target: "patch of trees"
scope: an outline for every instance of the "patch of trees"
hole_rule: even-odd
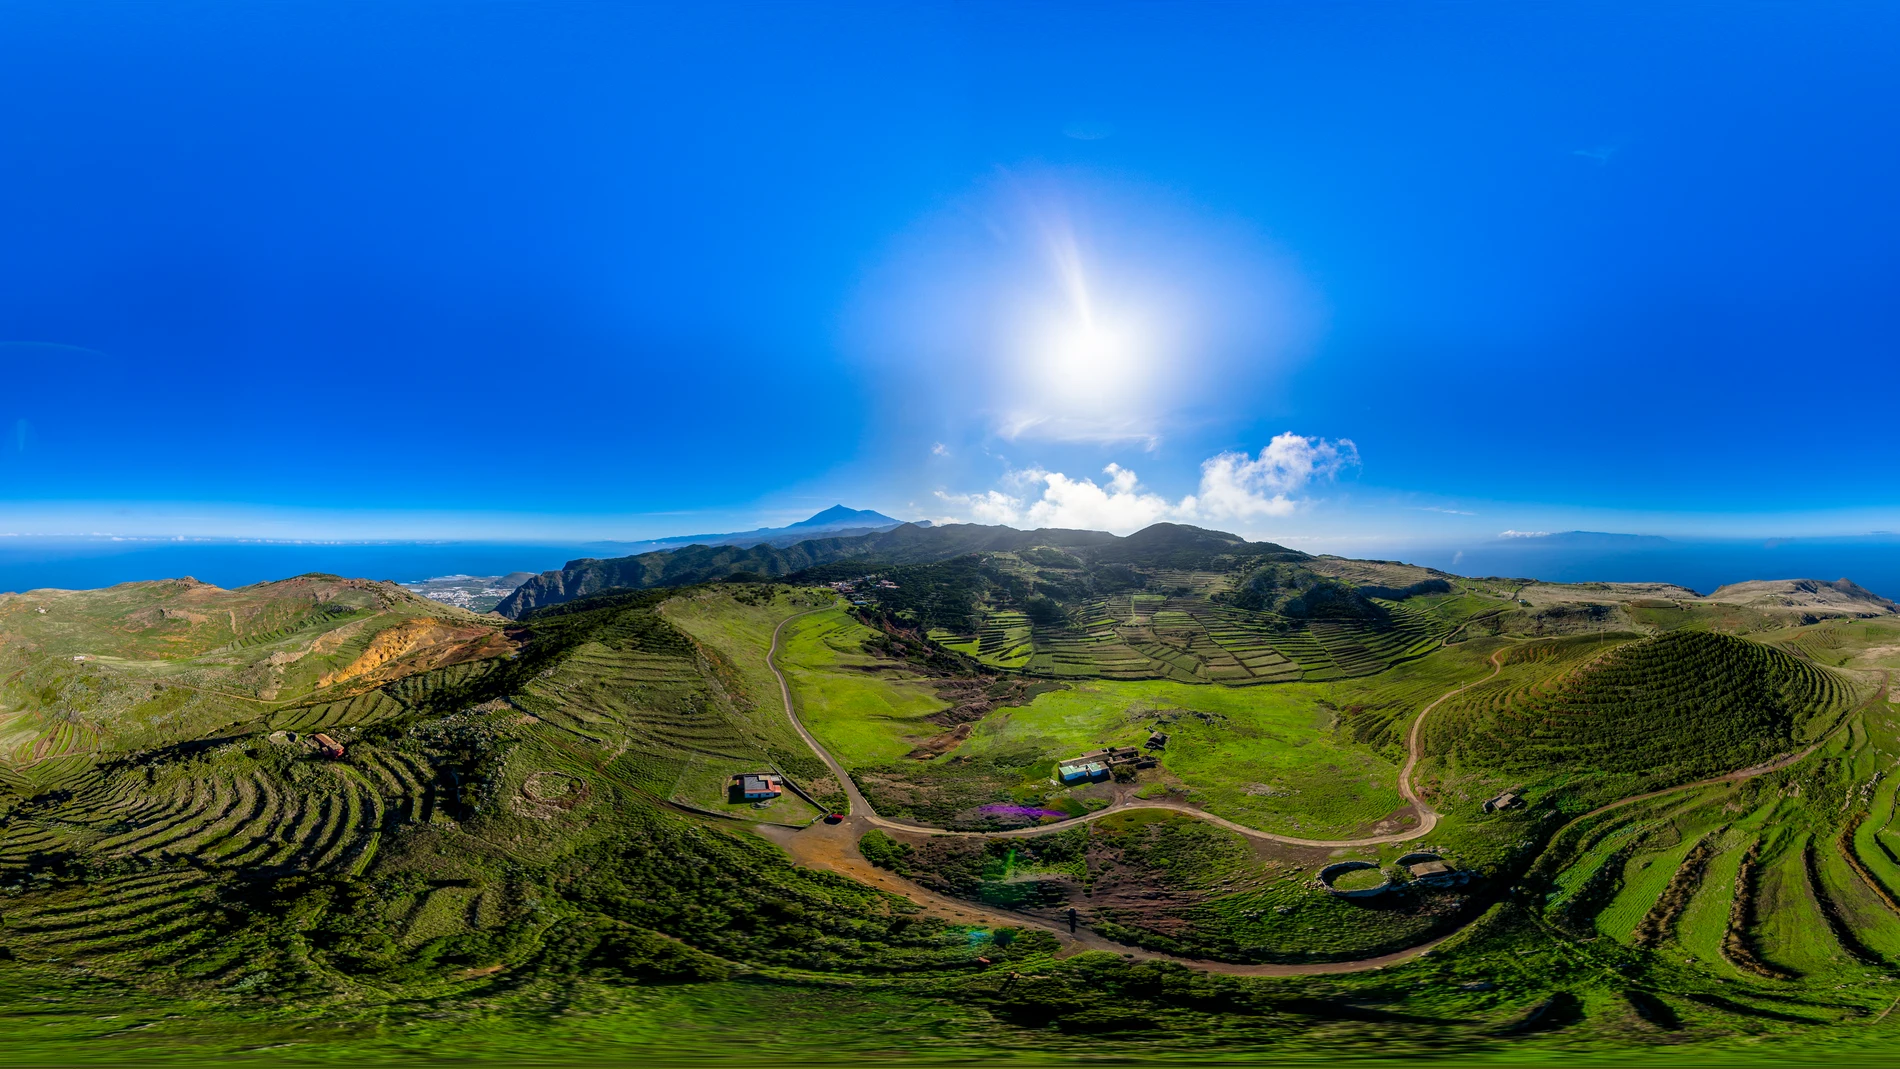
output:
[[[1066,621],[1066,613],[1058,602],[1046,596],[1034,595],[1024,601],[1024,611],[1033,625],[1049,627],[1058,626]]]
[[[1451,593],[1453,588],[1447,580],[1440,578],[1433,578],[1420,581],[1401,588],[1378,585],[1361,585],[1357,589],[1360,594],[1366,597],[1397,601],[1402,601],[1415,596]]]
[[[1381,619],[1388,614],[1356,587],[1342,581],[1322,576],[1296,564],[1284,562],[1271,562],[1256,567],[1230,592],[1215,595],[1215,599],[1252,611],[1277,613],[1284,616],[1303,619]]]

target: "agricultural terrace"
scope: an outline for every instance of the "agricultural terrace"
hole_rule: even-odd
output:
[[[127,584],[99,591],[43,591],[0,596],[0,758],[6,773],[45,788],[104,756],[196,738],[310,704],[334,706],[416,673],[457,666],[476,667],[513,654],[515,647],[492,621],[428,601],[390,584],[312,575],[230,591],[188,580]],[[369,721],[352,711],[329,725]]]
[[[1155,580],[1173,593],[1129,593],[1085,601],[1054,619],[1036,622],[1019,609],[999,609],[983,614],[981,624],[968,635],[937,627],[928,633],[935,642],[991,666],[1054,679],[1164,680],[1235,685],[1299,681],[1318,682],[1375,674],[1434,651],[1470,614],[1499,608],[1496,601],[1460,596],[1373,602],[1381,611],[1366,618],[1292,619],[1217,602],[1201,591],[1223,585],[1229,577],[1210,574],[1162,574]]]
[[[1303,837],[1345,837],[1395,832],[1418,820],[1395,789],[1409,719],[1445,691],[1488,673],[1490,641],[1456,646],[1371,676],[1263,687],[1206,686],[1166,681],[1074,680],[989,709],[972,721],[945,715],[951,703],[940,692],[944,681],[921,676],[910,663],[867,651],[877,634],[839,609],[795,619],[785,628],[781,657],[802,722],[847,769],[878,811],[894,818],[945,827],[994,827],[1023,822],[1016,809],[1077,816],[1125,794],[1185,802],[1263,830]],[[1105,746],[1141,746],[1157,727],[1170,736],[1160,767],[1129,786],[1060,787],[1051,781],[1058,760]]]
[[[1470,636],[1378,672],[1267,686],[968,673],[911,633],[873,631],[830,604],[829,595],[760,584],[589,597],[535,612],[499,655],[443,660],[405,603],[327,623],[286,606],[255,646],[206,633],[159,668],[67,621],[61,634],[35,631],[60,603],[6,631],[8,726],[55,714],[101,739],[0,768],[0,991],[16,1021],[85,1044],[89,1055],[129,1041],[145,1051],[215,1019],[246,1047],[308,1037],[313,1013],[383,1036],[391,1004],[438,1006],[444,1051],[473,1025],[545,1018],[550,1005],[586,1008],[579,1042],[594,1050],[609,1023],[679,1036],[638,1013],[756,1028],[760,1013],[972,1029],[1023,1049],[1046,1049],[1051,1034],[1140,1034],[1144,1050],[1220,1030],[1281,1051],[1287,1042],[1342,1035],[1337,1049],[1380,1052],[1475,1051],[1520,1058],[1596,1045],[1669,1044],[1674,1052],[1747,1042],[1771,1056],[1841,1035],[1842,1021],[1878,1039],[1900,961],[1900,758],[1894,708],[1875,694],[1889,632],[1864,622],[1801,625],[1765,644],[1697,631],[1535,638]],[[1016,838],[867,833],[787,798],[764,810],[730,804],[719,793],[733,771],[773,767],[831,805],[816,756],[794,746],[765,651],[774,627],[799,713],[845,756],[856,779],[891,814],[986,820],[982,806],[1082,813],[1146,791],[1319,838],[1405,818],[1391,790],[1417,710],[1458,687],[1425,721],[1424,796],[1441,811],[1429,837],[1346,848],[1265,843],[1185,812],[1132,809]],[[1170,736],[1159,770],[1060,792],[1047,784],[1048,763],[1102,742],[1138,741],[1159,722]],[[1396,890],[1367,900],[1328,894],[1317,873],[1337,861],[1365,861]],[[1400,858],[1427,849],[1469,877],[1442,889],[1407,886]],[[364,672],[311,690],[288,667],[314,657]],[[1451,932],[1431,953],[1354,974],[1370,955],[1410,951]],[[1498,789],[1523,785],[1529,804],[1480,813],[1477,803]],[[214,625],[190,589],[155,604]],[[275,700],[256,696],[275,653],[286,683]],[[329,760],[307,743],[316,730],[342,740],[345,754]],[[1571,762],[1562,743],[1573,734],[1600,775]],[[196,683],[154,684],[175,660]],[[290,601],[338,605],[373,588]],[[1257,976],[1324,965],[1330,976]]]
[[[1895,783],[1890,773],[1899,748],[1890,707],[1883,703],[1850,717],[1843,729],[1829,736],[1811,761],[1739,783],[1721,783],[1610,809],[1568,824],[1532,872],[1549,888],[1546,912],[1556,923],[1584,938],[1605,936],[1627,946],[1671,955],[1724,983],[1785,989],[1799,985],[1853,986],[1884,978],[1900,955],[1900,918],[1894,901],[1900,878],[1892,847]]]
[[[1655,636],[1588,636],[1526,642],[1508,650],[1501,675],[1450,700],[1426,725],[1427,750],[1442,757],[1432,769],[1440,793],[1467,804],[1513,786],[1548,784],[1572,812],[1616,798],[1733,771],[1795,753],[1838,725],[1849,710],[1872,695],[1872,685],[1761,643],[1719,633],[1688,629]]]

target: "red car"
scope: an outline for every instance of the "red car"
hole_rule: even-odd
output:
[[[835,825],[842,822],[845,818],[845,813],[828,813],[823,819],[826,823]]]

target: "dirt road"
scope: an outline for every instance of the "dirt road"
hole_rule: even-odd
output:
[[[1364,972],[1411,960],[1432,951],[1450,935],[1395,953],[1355,961],[1291,965],[1246,965],[1184,957],[1129,947],[1081,928],[1074,932],[1036,918],[943,896],[864,860],[856,844],[870,827],[922,834],[998,838],[1027,837],[1101,819],[1111,814],[1139,809],[1172,811],[1203,820],[1253,839],[1307,847],[1355,847],[1410,841],[1430,833],[1439,817],[1417,794],[1411,782],[1420,752],[1419,727],[1430,712],[1448,698],[1495,677],[1502,668],[1502,649],[1492,656],[1493,672],[1484,678],[1449,691],[1425,707],[1413,723],[1408,739],[1409,755],[1399,775],[1399,791],[1421,817],[1417,829],[1381,836],[1331,840],[1304,839],[1259,831],[1178,802],[1128,800],[1084,816],[1038,826],[991,832],[954,831],[890,820],[879,816],[845,769],[799,720],[787,678],[777,663],[784,627],[807,612],[784,619],[775,629],[767,661],[778,682],[788,719],[806,744],[823,760],[849,800],[849,813],[837,824],[816,823],[801,830],[762,824],[758,832],[785,848],[797,864],[827,870],[905,897],[929,913],[955,923],[1040,928],[1052,932],[1064,945],[1064,954],[1101,950],[1140,960],[1168,960],[1202,970],[1231,975],[1286,976]]]
[[[1102,949],[1140,960],[1166,960],[1210,972],[1230,975],[1287,976],[1363,972],[1405,962],[1426,954],[1457,933],[1395,953],[1355,961],[1294,965],[1245,965],[1176,956],[1129,947],[1086,930],[1075,931],[1023,914],[991,908],[941,895],[865,860],[858,849],[859,838],[872,827],[922,834],[998,838],[1038,835],[1135,809],[1160,809],[1195,817],[1256,840],[1307,847],[1358,847],[1411,841],[1430,834],[1439,816],[1417,793],[1412,779],[1421,755],[1421,729],[1428,715],[1447,699],[1494,678],[1502,671],[1503,648],[1492,654],[1493,671],[1481,679],[1450,690],[1420,710],[1408,733],[1408,755],[1397,779],[1398,790],[1420,817],[1417,829],[1383,836],[1329,840],[1302,839],[1258,831],[1180,803],[1130,800],[1084,816],[1040,826],[992,832],[953,831],[889,820],[878,815],[848,773],[799,720],[786,676],[776,663],[785,626],[808,612],[784,619],[774,631],[767,662],[777,679],[788,719],[813,752],[824,761],[849,799],[850,811],[838,824],[817,823],[798,830],[776,825],[759,825],[760,833],[785,848],[797,864],[838,873],[909,899],[930,914],[956,923],[1039,928],[1052,932],[1064,945],[1064,955]],[[1826,737],[1798,753],[1719,777],[1628,797],[1590,811],[1578,820],[1650,798],[1725,783],[1738,782],[1786,768],[1813,754]]]
[[[955,831],[891,820],[878,815],[845,769],[805,727],[797,715],[787,678],[777,663],[784,626],[808,613],[801,613],[783,620],[774,631],[767,662],[778,682],[787,716],[804,741],[826,764],[848,797],[853,822],[909,833],[994,838],[1027,837],[1095,821],[1113,814],[1141,809],[1172,811],[1199,819],[1256,840],[1296,846],[1330,848],[1374,846],[1411,841],[1427,836],[1436,826],[1439,814],[1417,794],[1412,778],[1421,754],[1420,730],[1428,715],[1447,699],[1496,677],[1502,668],[1503,649],[1492,654],[1493,671],[1485,677],[1450,690],[1423,708],[1413,722],[1408,733],[1408,756],[1397,778],[1397,789],[1418,817],[1418,826],[1410,830],[1377,836],[1336,839],[1310,839],[1263,832],[1182,803],[1126,798],[1109,807],[1082,816],[1040,825],[1001,831]]]

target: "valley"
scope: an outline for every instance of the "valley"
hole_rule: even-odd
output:
[[[1186,1054],[1215,1034],[1228,1049],[1267,1052],[1294,1034],[1314,1053],[1447,1052],[1544,1059],[1570,1051],[1877,1043],[1900,971],[1900,730],[1892,703],[1900,611],[1851,584],[1757,583],[1708,595],[1651,584],[1551,584],[1324,557],[1167,523],[1134,535],[904,527],[777,547],[672,550],[682,561],[604,562],[522,584],[541,604],[479,614],[390,585],[315,574],[228,591],[187,580],[0,596],[0,993],[14,1018],[109,1052],[129,1012],[152,1049],[207,1049],[171,1012],[215,1017],[230,1051],[275,1045],[393,1057],[415,1036],[470,1058],[508,1053],[459,1045],[449,1020],[522,1044],[571,1042],[582,1019],[600,1044],[630,1053],[680,1042],[683,1004],[728,1024],[735,1050],[864,1043],[816,1022],[787,1035],[739,1007],[866,1022],[922,1013],[945,1030],[903,1039],[905,1053],[1030,1050],[1051,1029],[1106,1049]],[[596,588],[611,577],[681,575],[691,581]],[[87,1028],[53,1007],[106,1007]]]

